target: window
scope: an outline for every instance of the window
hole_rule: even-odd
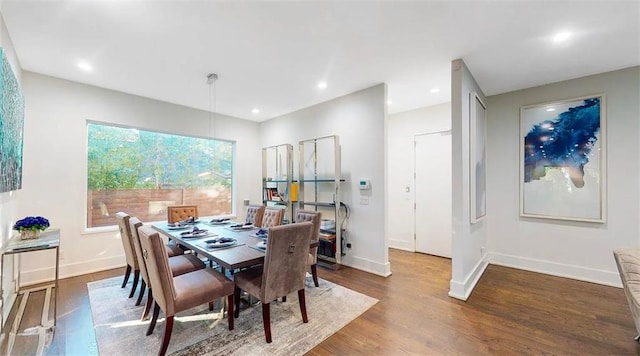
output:
[[[230,214],[232,205],[233,161],[234,143],[221,140],[182,136],[88,122],[87,193],[87,228],[116,225],[115,213],[123,211],[144,221],[166,220],[166,206],[190,204],[197,205],[201,216]]]

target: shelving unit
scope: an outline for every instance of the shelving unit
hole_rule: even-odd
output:
[[[297,200],[297,184],[294,184],[293,177],[293,146],[290,144],[283,144],[279,145],[266,147],[262,148],[262,184],[263,204],[270,206],[278,206],[285,209],[285,218],[289,221],[293,221],[293,201]]]
[[[340,215],[341,202],[340,193],[340,184],[346,180],[341,179],[341,148],[338,136],[334,135],[301,141],[299,143],[299,171],[298,208],[303,209],[312,209],[323,213],[323,220],[332,218],[335,222],[335,229],[321,229],[320,245],[318,251],[318,263],[331,268],[337,269],[341,263],[342,249],[342,237],[344,233],[342,229],[344,217]]]

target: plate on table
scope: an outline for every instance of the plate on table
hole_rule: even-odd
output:
[[[180,225],[168,224],[167,230],[180,230],[189,229],[193,227],[189,225]]]
[[[191,225],[199,223],[200,221],[199,219],[189,218],[178,222],[180,225]]]
[[[231,246],[237,243],[237,240],[233,238],[221,237],[220,237],[212,239],[206,240],[203,242],[205,243],[207,248],[219,248]]]
[[[232,222],[228,219],[223,218],[221,219],[212,219],[209,223],[212,225],[225,225],[230,223]]]
[[[264,239],[268,238],[268,230],[266,229],[261,229],[251,236]]]
[[[188,231],[180,233],[180,237],[185,238],[190,238],[203,237],[208,235],[209,234],[207,230],[203,229],[193,229],[192,231]]]
[[[250,230],[256,228],[251,224],[245,225],[241,224],[238,224],[230,226],[231,229],[239,231],[244,230]]]
[[[262,250],[266,250],[267,246],[267,241],[263,240],[264,241],[261,241],[255,245],[258,249]]]

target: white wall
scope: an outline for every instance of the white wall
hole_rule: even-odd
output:
[[[625,246],[637,246],[640,242],[639,216],[640,176],[639,166],[640,96],[640,67],[630,68],[494,96],[487,97],[488,115],[488,143],[487,215],[491,217],[487,224],[491,263],[503,265],[616,286],[621,284],[612,254],[613,249]],[[603,224],[519,218],[519,110],[521,106],[600,93],[606,94],[607,176],[607,222]]]
[[[389,247],[411,251],[415,251],[414,235],[415,229],[411,222],[414,215],[414,203],[415,199],[414,184],[415,151],[414,147],[415,135],[451,130],[451,103],[437,105],[390,115],[387,124],[388,150],[388,182],[387,187],[388,203],[392,210],[392,216],[389,220],[388,226],[389,236]],[[409,186],[409,193],[405,190]]]
[[[12,227],[18,216],[16,212],[17,202],[21,194],[21,190],[16,191],[0,193],[0,244],[3,246],[12,235]],[[14,267],[13,269],[14,260],[12,256],[7,256],[0,272],[3,276],[2,294],[2,300],[6,302],[2,306],[2,316],[6,319],[14,298],[15,290],[13,283]],[[14,49],[13,44],[9,36],[1,11],[0,14],[0,47],[2,47],[15,75],[19,85],[21,85],[22,70]]]
[[[351,214],[347,228],[348,232],[348,242],[352,243],[352,249],[345,249],[346,255],[342,260],[342,264],[388,277],[391,272],[388,257],[388,245],[385,220],[386,214],[386,180],[385,176],[386,156],[385,120],[386,116],[386,85],[382,84],[261,123],[261,143],[262,147],[288,143],[294,145],[294,157],[295,177],[297,177],[298,141],[338,134],[342,148],[342,172],[346,181],[341,187],[342,199],[350,208]],[[369,198],[369,205],[360,205],[360,192],[358,188],[358,179],[369,179],[371,183],[371,190],[365,193]]]
[[[485,97],[472,75],[462,60],[458,59],[452,62],[452,101],[451,105],[452,115],[452,199],[453,235],[452,258],[452,276],[449,295],[456,298],[466,300],[471,293],[487,265],[486,253],[482,251],[487,245],[486,225],[493,218],[489,209],[483,220],[474,224],[470,224],[469,145],[470,93],[475,91],[485,103]],[[493,158],[489,153],[486,160],[490,163]]]
[[[52,226],[61,229],[60,277],[65,277],[125,265],[122,247],[117,229],[101,233],[85,233],[86,207],[86,119],[185,135],[209,137],[209,116],[207,112],[33,73],[25,72],[23,76],[23,84],[26,100],[24,154],[24,175],[23,188],[17,209],[17,215],[41,215],[50,219]],[[255,200],[260,200],[261,168],[259,125],[254,122],[218,115],[215,124],[215,131],[218,138],[234,140],[236,144],[235,196],[240,202],[236,201],[237,209],[242,207],[241,200],[246,197]],[[32,254],[29,260],[23,261],[22,283],[28,283],[49,279],[52,275],[53,259],[45,256],[45,251]]]

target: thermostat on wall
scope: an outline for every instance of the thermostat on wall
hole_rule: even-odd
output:
[[[361,190],[365,190],[370,189],[370,181],[365,179],[361,179],[360,181],[359,179],[359,189]]]

